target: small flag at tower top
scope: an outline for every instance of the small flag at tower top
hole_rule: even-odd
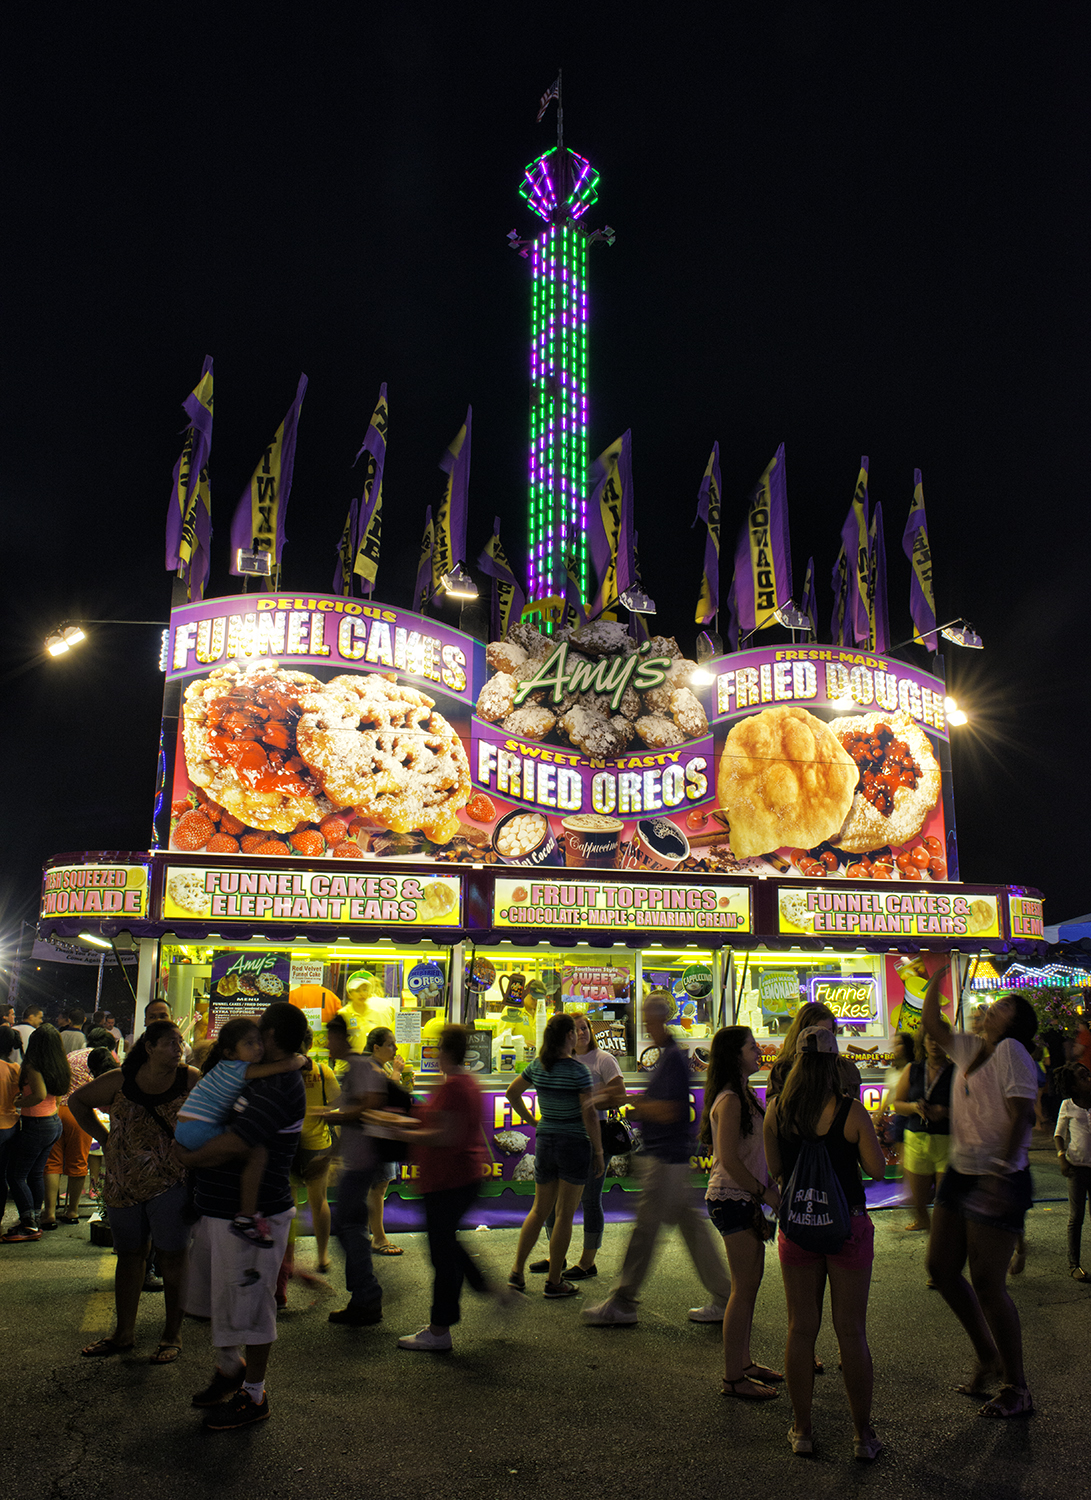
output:
[[[537,123],[541,122],[552,99],[560,99],[560,92],[561,80],[559,74],[540,99],[540,105],[537,117]]]

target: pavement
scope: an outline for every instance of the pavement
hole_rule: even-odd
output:
[[[596,1329],[581,1324],[580,1308],[605,1297],[629,1237],[626,1224],[610,1224],[598,1258],[599,1274],[576,1298],[545,1303],[539,1278],[527,1278],[532,1291],[509,1316],[467,1293],[451,1355],[403,1353],[395,1340],[428,1322],[430,1271],[423,1234],[397,1235],[405,1255],[376,1261],[385,1292],[383,1324],[358,1330],[328,1324],[327,1313],[346,1301],[335,1251],[329,1291],[293,1283],[269,1370],[270,1420],[240,1432],[207,1433],[189,1402],[211,1373],[207,1325],[186,1319],[182,1359],[164,1368],[147,1363],[161,1328],[161,1295],[143,1294],[135,1352],[103,1360],[80,1359],[80,1346],[111,1330],[113,1254],[90,1244],[86,1226],[60,1229],[32,1245],[0,1246],[0,1349],[4,1350],[5,1465],[10,1484],[45,1500],[192,1500],[229,1495],[336,1500],[371,1492],[387,1500],[583,1495],[721,1500],[726,1490],[787,1500],[858,1495],[1042,1500],[1089,1495],[1085,1448],[1091,1289],[1066,1275],[1064,1186],[1045,1138],[1035,1138],[1036,1205],[1027,1219],[1027,1270],[1009,1283],[1023,1322],[1027,1372],[1038,1410],[1028,1421],[989,1422],[951,1388],[969,1370],[969,1345],[943,1301],[925,1286],[923,1235],[901,1230],[909,1215],[899,1208],[875,1212],[876,1252],[868,1332],[876,1368],[874,1422],[887,1447],[875,1464],[853,1463],[851,1428],[828,1311],[817,1347],[828,1372],[815,1383],[816,1457],[793,1457],[785,1438],[791,1415],[786,1393],[766,1404],[723,1399],[719,1326],[689,1323],[686,1309],[706,1300],[676,1230],[665,1232],[635,1328]],[[780,1365],[787,1322],[774,1246],[769,1249],[751,1346],[756,1359]],[[497,1228],[463,1237],[486,1269],[505,1279],[517,1231]],[[313,1244],[301,1238],[296,1257],[305,1269],[313,1265]]]

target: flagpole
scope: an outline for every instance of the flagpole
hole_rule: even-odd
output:
[[[563,151],[563,114],[562,91],[562,71],[559,67],[557,79],[557,144],[559,153]]]

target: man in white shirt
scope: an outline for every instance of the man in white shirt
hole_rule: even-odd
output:
[[[1091,1275],[1081,1266],[1081,1235],[1084,1213],[1091,1195],[1091,1070],[1079,1062],[1067,1065],[1056,1075],[1066,1088],[1067,1097],[1062,1100],[1056,1124],[1055,1141],[1061,1171],[1067,1179],[1070,1213],[1068,1224],[1068,1260],[1072,1278],[1082,1282],[1091,1281]]]
[[[22,1022],[14,1028],[19,1034],[21,1038],[21,1048],[24,1055],[31,1034],[43,1023],[43,1012],[40,1005],[31,1004],[24,1008]]]

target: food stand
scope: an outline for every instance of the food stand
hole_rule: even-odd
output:
[[[156,850],[59,855],[45,867],[39,934],[71,940],[86,930],[138,951],[137,1010],[159,995],[199,1034],[282,996],[305,1008],[315,1032],[342,1007],[358,1046],[372,1025],[391,1025],[421,1089],[435,1073],[435,1040],[446,1018],[468,1023],[493,1154],[485,1196],[511,1199],[532,1190],[532,1131],[514,1127],[503,1090],[539,1044],[547,1015],[557,1009],[586,1009],[600,1044],[613,1050],[633,1091],[655,1056],[641,1023],[641,999],[650,988],[669,990],[677,1005],[672,1028],[693,1059],[695,1118],[711,1034],[725,1023],[749,1025],[770,1060],[801,1001],[820,998],[836,1015],[874,1106],[896,1032],[914,1026],[929,974],[942,957],[953,957],[951,1005],[958,1009],[975,963],[1041,939],[1038,892],[959,882],[943,681],[904,662],[828,646],[763,647],[697,665],[668,637],[638,644],[609,620],[551,639],[524,621],[488,645],[423,615],[341,595],[245,594],[176,608],[170,617]],[[633,1187],[623,1160],[610,1165],[620,1191]],[[394,1190],[413,1196],[412,1167]]]

